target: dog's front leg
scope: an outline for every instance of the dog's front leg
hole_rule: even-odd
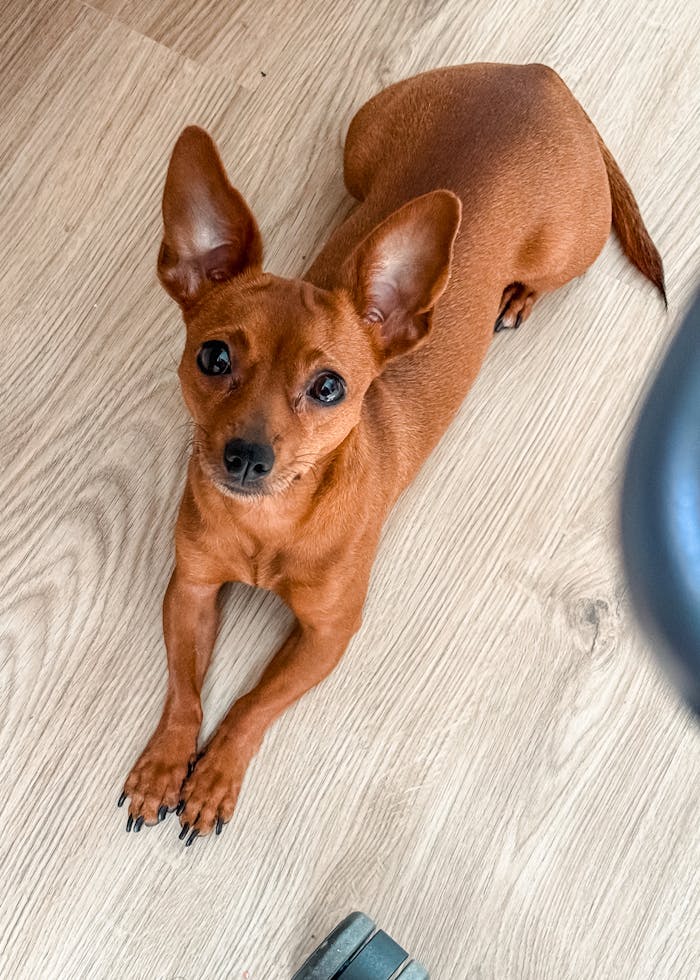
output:
[[[314,623],[298,621],[292,632],[268,666],[257,685],[233,705],[209,743],[183,788],[182,797],[186,804],[180,818],[182,826],[181,840],[189,833],[188,845],[200,834],[208,834],[215,826],[217,834],[233,814],[242,782],[249,764],[261,744],[265,731],[284,710],[327,676],[340,660],[353,634],[359,626],[364,589],[361,593],[359,607],[337,620]]]
[[[160,720],[146,747],[126,780],[120,804],[130,796],[127,829],[139,830],[144,822],[151,824],[163,819],[168,811],[179,806],[181,787],[196,756],[197,740],[202,720],[201,687],[209,664],[218,626],[217,597],[220,585],[203,585],[189,581],[181,569],[175,568],[163,602],[163,623],[168,662],[168,687],[164,706]]]

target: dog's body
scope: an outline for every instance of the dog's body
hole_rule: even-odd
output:
[[[246,768],[269,725],[286,707],[333,670],[359,623],[382,522],[453,418],[480,367],[495,328],[516,326],[528,316],[536,298],[585,272],[608,238],[612,217],[627,255],[664,293],[662,264],[621,173],[584,112],[556,74],[543,66],[470,65],[433,71],[390,87],[363,106],[350,125],[345,150],[345,184],[359,202],[301,280],[285,280],[262,273],[258,227],[239,194],[230,187],[213,145],[201,130],[187,129],[174,150],[164,196],[165,235],[159,263],[160,280],[183,307],[189,335],[179,374],[197,432],[176,533],[176,565],[163,608],[170,681],[162,720],[124,787],[137,829],[177,806],[189,841],[230,819]],[[236,702],[191,773],[201,719],[200,691],[216,635],[218,590],[227,581],[242,581],[278,592],[298,617],[296,626],[253,690]]]

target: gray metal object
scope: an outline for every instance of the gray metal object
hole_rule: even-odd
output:
[[[422,965],[411,959],[410,955],[368,917],[362,913],[354,912],[341,922],[321,944],[294,975],[293,980],[429,980],[429,974]]]

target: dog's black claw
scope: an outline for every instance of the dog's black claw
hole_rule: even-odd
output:
[[[187,774],[187,778],[189,778],[192,774],[194,770],[196,764],[196,760],[191,762],[191,759],[188,763]]]
[[[162,822],[166,817],[168,812],[168,808],[166,805],[162,805],[158,811],[158,822]]]
[[[215,830],[216,835],[220,835],[222,831],[224,826],[224,822],[222,818],[218,818],[217,821],[216,828],[216,832]]]
[[[130,814],[127,819],[126,830],[128,832],[130,832],[134,823],[133,818]]]
[[[504,313],[498,318],[494,327],[494,333],[498,333],[507,330],[516,330],[522,325],[522,316],[519,312],[512,327],[508,327],[503,320]]]
[[[142,815],[140,815],[135,822],[133,829],[135,833],[138,833],[141,829],[145,821],[145,817]]]
[[[183,840],[186,836],[190,828],[190,824],[186,822],[183,826],[179,835],[179,840]]]
[[[122,807],[127,798],[127,794],[123,792],[119,798],[117,805],[118,807]]]
[[[179,802],[175,812],[179,817],[184,810],[187,802],[181,799]]]
[[[194,841],[199,834],[199,830],[193,829],[185,845],[187,847],[191,846]]]

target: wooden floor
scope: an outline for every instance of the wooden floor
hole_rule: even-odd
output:
[[[353,908],[366,911],[430,968],[432,980],[689,980],[700,975],[700,768],[698,732],[664,683],[634,625],[620,565],[616,525],[621,462],[640,395],[692,292],[698,269],[699,52],[697,6],[668,0],[604,2],[321,0],[222,3],[215,0],[7,0],[0,14],[0,168],[1,450],[0,744],[5,765],[0,803],[0,975],[7,978],[113,978],[286,980],[332,925]],[[188,427],[175,373],[184,336],[178,313],[155,281],[162,185],[171,144],[187,122],[207,126],[262,225],[271,272],[298,274],[348,204],[341,181],[341,145],[351,114],[376,89],[427,67],[471,60],[545,61],[561,73],[594,119],[629,178],[666,263],[670,312],[612,244],[585,278],[542,302],[523,331],[497,338],[480,379],[431,464],[401,501],[386,531],[361,632],[336,673],[278,722],[251,768],[235,819],[223,835],[183,851],[172,816],[163,826],[127,836],[116,802],[124,777],[157,719],[166,680],[159,607],[172,562],[172,530],[188,449]],[[258,673],[286,629],[289,615],[275,597],[232,585],[206,694],[206,731]]]

